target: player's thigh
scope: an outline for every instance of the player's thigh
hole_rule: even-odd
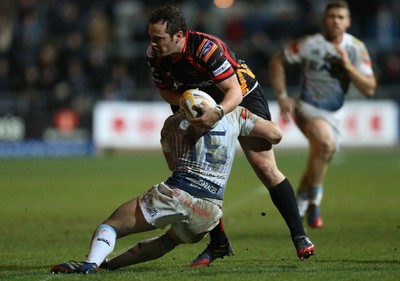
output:
[[[302,130],[312,146],[324,146],[334,149],[335,145],[335,139],[333,130],[329,123],[325,120],[321,118],[315,118],[311,119],[304,123]]]
[[[243,151],[247,159],[259,178],[267,187],[271,187],[277,185],[284,179],[284,175],[280,172],[277,166],[274,153],[272,146],[269,142],[265,140],[260,138],[246,137],[239,137],[239,141]]]
[[[118,236],[124,236],[133,233],[147,231],[155,229],[155,227],[151,225],[146,221],[144,217],[137,198],[128,201],[116,209],[113,213],[104,223],[108,224],[112,226],[117,230]]]

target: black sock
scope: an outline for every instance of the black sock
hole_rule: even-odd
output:
[[[222,245],[226,243],[227,243],[228,239],[224,231],[224,227],[222,219],[220,219],[219,222],[219,224],[213,229],[209,232],[210,236],[210,244],[215,245]]]
[[[269,189],[270,195],[273,202],[281,214],[289,228],[292,238],[296,236],[302,235],[306,235],[300,216],[294,192],[289,180],[286,177],[282,182],[275,186]]]

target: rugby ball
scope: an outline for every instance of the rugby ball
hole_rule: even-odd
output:
[[[198,89],[189,89],[182,94],[180,98],[180,108],[184,113],[187,119],[190,121],[195,118],[197,118],[201,116],[203,108],[212,107],[214,108],[217,104],[213,98],[205,92]]]

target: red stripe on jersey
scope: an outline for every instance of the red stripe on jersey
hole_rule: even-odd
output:
[[[295,54],[297,54],[299,52],[299,48],[298,47],[297,42],[293,42],[290,47],[291,51]]]

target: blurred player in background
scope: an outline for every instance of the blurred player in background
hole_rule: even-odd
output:
[[[207,233],[217,225],[222,215],[221,209],[223,201],[223,197],[235,154],[238,135],[263,138],[273,145],[281,141],[281,132],[278,126],[272,122],[259,117],[242,107],[236,107],[233,111],[227,114],[210,130],[192,126],[180,110],[166,120],[161,132],[161,139],[162,149],[169,168],[173,173],[165,182],[155,185],[147,192],[123,204],[107,219],[97,228],[93,235],[89,253],[85,262],[72,261],[55,266],[51,269],[51,273],[96,273],[100,267],[111,270],[159,258],[166,254],[180,244],[187,243],[196,243],[205,237]],[[117,239],[133,233],[149,231],[158,228],[162,229],[169,225],[170,229],[161,236],[143,240],[126,252],[109,260],[105,261],[106,257],[113,251]],[[210,107],[214,110],[215,105]]]
[[[323,194],[323,182],[328,169],[328,165],[339,145],[342,119],[342,106],[351,82],[365,96],[370,97],[374,95],[376,84],[369,55],[364,43],[346,32],[350,25],[350,13],[347,2],[338,0],[327,3],[323,19],[324,32],[298,39],[284,46],[283,51],[273,56],[270,61],[269,66],[270,81],[277,97],[283,119],[288,121],[290,113],[294,113],[295,122],[308,140],[309,144],[309,157],[307,165],[300,182],[297,197],[297,201],[301,218],[306,216],[308,225],[313,228],[320,228],[324,225],[320,212],[320,207]],[[294,99],[287,94],[285,83],[285,64],[302,64],[302,80],[300,97]]]
[[[160,95],[169,103],[174,106],[178,105],[180,95],[188,88],[198,88],[210,94],[218,103],[216,110],[208,108],[201,117],[193,121],[194,126],[209,128],[225,115],[236,108],[239,104],[266,120],[271,120],[268,103],[260,85],[250,69],[223,41],[212,35],[187,29],[186,19],[180,10],[174,7],[162,7],[152,12],[149,18],[149,27],[150,45],[147,52],[147,59]],[[268,190],[272,200],[284,219],[289,229],[299,259],[307,258],[314,253],[313,245],[306,235],[299,213],[294,192],[290,182],[277,167],[273,150],[271,144],[264,139],[256,138],[239,137],[240,144],[249,162],[257,175]],[[214,259],[232,255],[231,245],[225,233],[222,221],[210,234],[210,243],[204,251],[192,262],[192,266],[208,266]]]

